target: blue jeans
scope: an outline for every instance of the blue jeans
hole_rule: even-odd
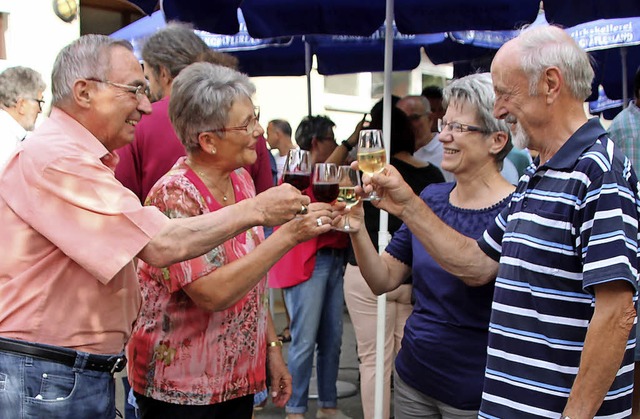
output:
[[[291,319],[290,328],[292,339],[288,351],[288,366],[293,382],[292,395],[286,407],[286,413],[304,414],[307,410],[308,394],[315,349],[317,354],[318,408],[337,408],[337,396],[336,383],[338,375],[343,326],[342,317],[344,304],[343,287],[344,263],[344,250],[320,249],[316,256],[316,263],[311,278],[303,283],[284,289],[285,302]]]
[[[0,418],[33,418],[64,419],[68,418],[81,419],[115,419],[115,380],[111,373],[84,369],[87,353],[80,352],[73,367],[29,356],[0,351]]]

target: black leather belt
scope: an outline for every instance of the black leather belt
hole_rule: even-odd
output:
[[[2,351],[29,356],[59,363],[71,367],[75,366],[77,357],[82,355],[71,349],[40,346],[32,343],[0,338],[0,351]],[[108,356],[110,355],[97,355],[89,354],[84,368],[96,371],[113,373],[122,371],[126,365],[126,359],[124,355]]]

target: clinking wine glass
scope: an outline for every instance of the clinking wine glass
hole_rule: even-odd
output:
[[[359,202],[359,198],[355,190],[356,186],[360,186],[360,178],[359,171],[353,169],[349,166],[343,165],[345,166],[339,166],[339,192],[337,200],[339,202],[343,202],[346,204],[346,208],[349,209]],[[352,229],[349,223],[349,217],[347,213],[344,217],[345,222],[343,228],[335,230],[348,232]]]
[[[314,167],[312,182],[312,188],[314,196],[317,201],[328,203],[335,201],[338,196],[339,188],[338,166],[331,163],[317,163]]]
[[[311,180],[310,152],[305,150],[297,149],[292,149],[288,152],[283,171],[283,182],[291,184],[299,190],[303,191],[309,187]]]
[[[386,153],[383,141],[382,130],[361,130],[359,134],[359,140],[358,145],[357,158],[360,170],[365,173],[371,175],[381,172],[384,168],[386,164]],[[373,191],[366,197],[362,197],[363,200],[377,200],[381,198]]]

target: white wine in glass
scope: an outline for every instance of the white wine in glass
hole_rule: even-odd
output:
[[[360,178],[359,171],[351,168],[350,166],[345,165],[339,167],[339,192],[337,200],[338,202],[342,202],[346,204],[346,208],[350,208],[358,203],[360,199],[355,190],[356,186],[360,186]],[[344,227],[335,229],[346,232],[351,232],[351,227],[349,223],[349,217],[347,213],[344,217]]]
[[[360,170],[370,175],[381,172],[384,168],[386,164],[386,153],[384,146],[381,130],[361,130],[360,132],[358,145],[357,158]],[[378,197],[373,190],[368,197],[363,197],[364,200],[376,200],[380,198]]]

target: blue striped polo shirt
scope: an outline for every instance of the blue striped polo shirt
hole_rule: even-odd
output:
[[[588,325],[594,311],[593,285],[618,280],[626,281],[637,290],[638,268],[638,216],[639,212],[638,181],[629,161],[606,135],[607,134],[595,117],[580,127],[550,160],[538,168],[539,162],[529,167],[519,183],[509,206],[500,213],[477,242],[485,253],[500,263],[492,307],[483,395],[479,418],[558,418],[565,406],[578,369]],[[621,367],[598,413],[598,417],[616,418],[629,417],[631,410],[635,333],[633,327]]]

